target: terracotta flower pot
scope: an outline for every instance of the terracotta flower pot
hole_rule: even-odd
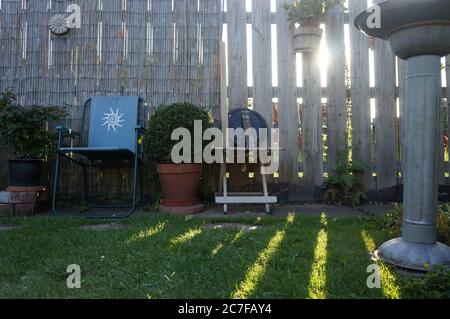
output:
[[[294,30],[294,50],[296,53],[313,52],[317,50],[320,46],[323,31],[320,27],[310,26],[300,26]]]
[[[198,203],[197,192],[202,170],[202,164],[157,164],[157,171],[159,176],[162,189],[164,205],[171,207],[182,207],[194,205]]]

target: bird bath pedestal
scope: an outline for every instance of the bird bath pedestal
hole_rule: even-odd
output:
[[[436,241],[436,215],[438,192],[438,174],[441,109],[441,57],[450,54],[450,0],[387,0],[361,13],[355,20],[356,27],[369,36],[387,40],[398,57],[407,61],[406,94],[406,106],[404,112],[404,123],[405,137],[403,155],[404,199],[404,211],[402,237],[391,240],[379,247],[378,256],[384,261],[399,267],[420,271],[426,271],[437,265],[450,265],[450,247]],[[374,23],[378,11],[381,24]]]

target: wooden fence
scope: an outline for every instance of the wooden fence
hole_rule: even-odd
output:
[[[223,38],[227,45],[228,100],[231,108],[249,105],[262,114],[279,132],[280,146],[286,149],[280,153],[280,170],[271,180],[273,184],[290,185],[290,198],[295,200],[306,187],[317,188],[336,163],[338,150],[351,146],[352,157],[369,165],[371,169],[363,176],[367,190],[382,190],[397,186],[401,181],[401,139],[405,84],[405,62],[396,59],[384,41],[368,39],[353,26],[354,17],[367,7],[367,0],[346,0],[345,7],[336,7],[326,16],[323,52],[327,53],[328,60],[311,55],[294,55],[292,47],[292,34],[287,21],[287,12],[280,6],[292,0],[94,0],[0,0],[0,89],[13,88],[23,105],[71,105],[69,125],[77,125],[80,119],[80,105],[91,95],[139,95],[146,98],[151,107],[174,101],[188,100],[209,108],[217,118],[219,97],[219,42]],[[82,14],[82,26],[63,36],[52,35],[48,30],[48,19],[56,13],[64,12],[70,3],[79,4]],[[443,88],[443,113],[442,132],[440,171],[440,184],[448,184],[448,158],[444,136],[448,136],[448,105],[450,90]],[[119,191],[129,187],[128,176],[123,170],[111,168],[109,179],[97,172],[95,189],[102,190],[105,185],[120,184]],[[235,179],[235,185],[244,187],[254,183],[255,175],[250,172]],[[7,151],[0,152],[0,184],[5,184]],[[63,181],[75,186],[79,184],[78,175],[67,169]],[[446,58],[446,68],[450,71],[450,58]],[[450,72],[446,72],[446,82],[450,84]]]
[[[367,190],[389,190],[401,183],[402,116],[405,100],[405,85],[406,63],[396,58],[385,41],[368,38],[355,28],[352,22],[356,16],[368,6],[368,0],[346,0],[344,6],[335,8],[328,13],[324,25],[325,32],[323,50],[328,56],[327,66],[322,53],[319,59],[309,54],[295,55],[292,49],[292,36],[287,20],[287,13],[281,6],[293,0],[258,0],[240,1],[228,0],[224,21],[227,25],[229,103],[231,107],[246,105],[250,98],[255,109],[268,118],[274,115],[272,103],[276,104],[274,125],[280,129],[280,146],[287,149],[280,153],[280,168],[276,181],[293,185],[303,185],[290,192],[290,199],[305,198],[298,194],[310,187],[317,188],[335,165],[338,151],[349,147],[353,160],[359,160],[367,164],[371,169],[364,174],[364,183]],[[440,184],[448,184],[448,156],[446,138],[448,134],[448,102],[450,98],[450,90],[443,88],[442,123],[435,123],[442,128],[440,156]],[[274,68],[272,62],[276,51],[276,70],[277,86],[273,86]],[[446,82],[450,84],[450,56],[446,64]],[[246,91],[248,69],[254,82]],[[248,49],[252,52],[252,60],[248,60]],[[320,76],[325,67],[325,80]],[[251,31],[246,32],[247,25]],[[252,62],[252,68],[247,67]]]

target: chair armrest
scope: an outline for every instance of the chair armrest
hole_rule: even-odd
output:
[[[61,133],[64,135],[73,137],[76,136],[80,137],[80,133],[69,128],[62,126],[56,126],[56,129]]]

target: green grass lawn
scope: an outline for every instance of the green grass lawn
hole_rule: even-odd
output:
[[[232,229],[210,229],[203,227],[207,223],[225,221],[218,219],[206,219],[144,214],[122,221],[123,229],[103,231],[85,230],[79,227],[88,223],[101,223],[83,219],[38,217],[23,219],[0,219],[0,224],[18,224],[20,228],[0,232],[0,298],[231,298],[392,298],[401,297],[401,289],[394,274],[389,268],[382,266],[382,289],[369,289],[366,284],[368,275],[367,266],[372,263],[368,252],[393,235],[378,227],[375,219],[351,218],[332,220],[325,217],[306,217],[302,216],[226,219],[228,221],[262,225],[260,229],[250,232],[242,232]],[[66,269],[69,264],[80,264],[82,281],[81,289],[68,289],[66,285],[67,274]]]

